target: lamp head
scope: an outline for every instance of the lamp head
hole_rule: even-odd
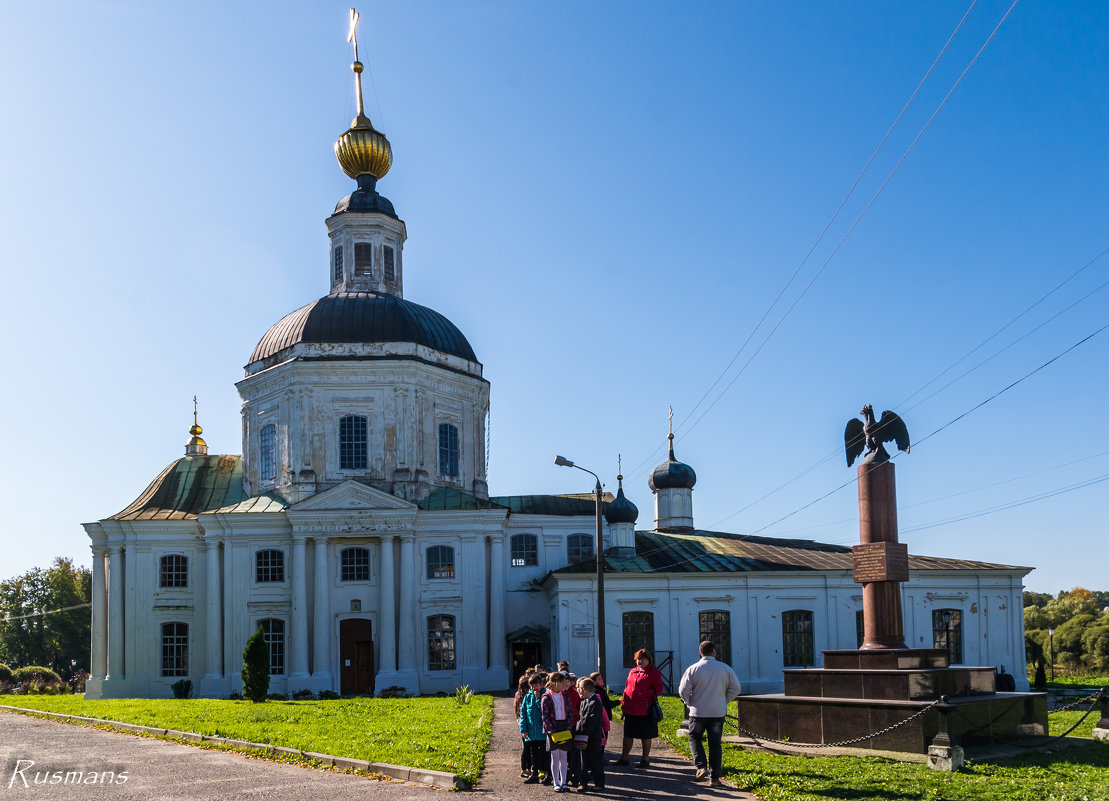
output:
[[[1053,636],[1054,632],[1054,628],[1049,628],[1048,630],[1049,636]]]
[[[575,466],[573,461],[569,460],[562,456],[557,455],[554,460],[555,464],[561,466],[573,467]]]
[[[944,610],[941,614],[941,618],[945,627],[945,628],[949,626],[952,619],[952,615],[950,611]]]

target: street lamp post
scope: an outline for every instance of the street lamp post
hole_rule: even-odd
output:
[[[1053,643],[1054,627],[1048,629],[1049,637],[1050,661],[1050,667],[1051,681],[1054,682],[1054,654]]]
[[[595,491],[595,550],[597,597],[596,628],[597,654],[597,671],[607,679],[605,651],[605,615],[604,592],[604,551],[603,547],[601,510],[602,498],[602,485],[598,475],[561,456],[556,456],[554,461],[556,465],[576,468],[590,474],[596,479]]]
[[[950,665],[952,655],[951,638],[951,628],[952,614],[950,610],[943,610],[941,613],[941,618],[944,628],[945,636],[944,643],[948,652],[949,664]]]

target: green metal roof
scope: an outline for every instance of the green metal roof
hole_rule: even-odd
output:
[[[519,495],[490,497],[490,500],[509,509],[512,513],[521,514],[565,516],[595,516],[596,508],[593,493],[582,494],[548,495]],[[612,493],[603,493],[601,508],[602,512],[613,499]]]
[[[165,468],[133,503],[108,519],[116,520],[177,520],[194,519],[201,513],[240,503],[247,499],[242,480],[242,458],[236,455],[191,455],[180,458]]]
[[[416,505],[422,510],[441,510],[445,511],[495,509],[506,509],[503,505],[451,488],[437,488]]]
[[[685,534],[664,533],[656,531],[636,532],[636,556],[621,558],[606,554],[606,573],[675,573],[830,570],[853,570],[852,548],[806,540],[783,539],[696,530]],[[909,555],[910,570],[1029,570],[1024,567],[963,560]],[[596,568],[592,561],[567,566],[554,573],[592,573]]]

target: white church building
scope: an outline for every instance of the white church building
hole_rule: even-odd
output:
[[[445,316],[403,297],[405,224],[375,187],[391,166],[391,145],[364,114],[360,98],[358,116],[334,146],[341,166],[358,184],[327,219],[330,293],[280,318],[260,339],[237,386],[242,399],[242,455],[210,455],[195,419],[184,456],[169,464],[125,510],[84,526],[93,551],[93,627],[88,697],[164,697],[184,677],[201,696],[226,697],[239,690],[245,640],[261,626],[270,645],[271,691],[332,690],[348,695],[399,686],[416,693],[507,689],[527,665],[565,659],[581,674],[596,665],[595,506],[591,495],[490,495],[484,468],[489,385],[470,342]],[[750,693],[779,691],[783,667],[820,666],[822,649],[856,648],[861,638],[862,587],[853,583],[851,551],[843,546],[698,530],[693,519],[694,470],[675,459],[672,438],[668,457],[650,476],[654,513],[652,527],[636,531],[638,512],[622,491],[605,497],[604,547],[607,680],[619,688],[636,649],[648,647],[671,682],[696,658],[698,641],[712,638]],[[954,664],[1008,666],[1025,690],[1022,590],[1029,568],[910,555],[910,580],[903,585],[904,629],[910,647],[948,647]]]

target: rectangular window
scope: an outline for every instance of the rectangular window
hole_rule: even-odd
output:
[[[267,549],[256,552],[256,581],[261,583],[284,582],[284,552],[276,549]]]
[[[273,480],[276,476],[276,426],[271,424],[263,427],[260,433],[260,475],[263,480]]]
[[[161,557],[160,563],[160,587],[165,588],[182,588],[187,586],[188,570],[188,560],[186,556],[179,554],[172,554]]]
[[[537,536],[530,534],[519,534],[511,537],[511,563],[512,567],[525,566],[538,566]]]
[[[443,475],[454,477],[459,476],[459,441],[458,428],[452,424],[443,423],[438,426],[439,450],[439,472]]]
[[[581,562],[589,562],[595,560],[594,551],[594,536],[585,534],[571,534],[568,539],[568,564],[575,564]]]
[[[390,281],[395,280],[394,255],[394,251],[392,247],[388,246],[384,246],[383,250],[384,272],[385,280]]]
[[[453,579],[455,575],[454,566],[454,549],[449,546],[434,546],[427,549],[426,557],[427,579]]]
[[[428,667],[430,671],[455,670],[456,666],[455,655],[455,618],[451,615],[433,615],[428,618]]]
[[[641,648],[653,653],[654,647],[653,613],[644,611],[623,612],[622,626],[623,640],[623,666],[627,669],[635,666],[634,654]]]
[[[364,242],[355,243],[355,275],[361,275],[372,276],[372,265],[373,247],[372,243]]]
[[[368,581],[370,577],[370,558],[369,551],[364,548],[348,548],[341,551],[341,581]]]
[[[792,610],[782,613],[783,665],[787,667],[809,667],[814,665],[814,651],[813,612],[808,610]]]
[[[162,625],[162,677],[188,676],[188,625],[184,623],[167,623]]]
[[[932,612],[933,632],[933,648],[947,649],[949,657],[949,664],[963,664],[961,609],[939,609]]]
[[[713,610],[709,611],[700,611],[699,617],[700,641],[712,641],[716,648],[716,659],[730,665],[731,661],[731,645],[730,612],[721,610]]]
[[[285,628],[284,621],[277,619],[265,619],[260,622],[266,643],[269,647],[270,663],[270,675],[283,675],[285,671]]]
[[[344,416],[340,421],[339,431],[340,469],[349,470],[365,470],[367,466],[367,445],[368,433],[367,418],[359,416]]]
[[[342,246],[336,246],[333,251],[333,258],[334,280],[337,283],[342,281],[343,277],[343,250]]]

